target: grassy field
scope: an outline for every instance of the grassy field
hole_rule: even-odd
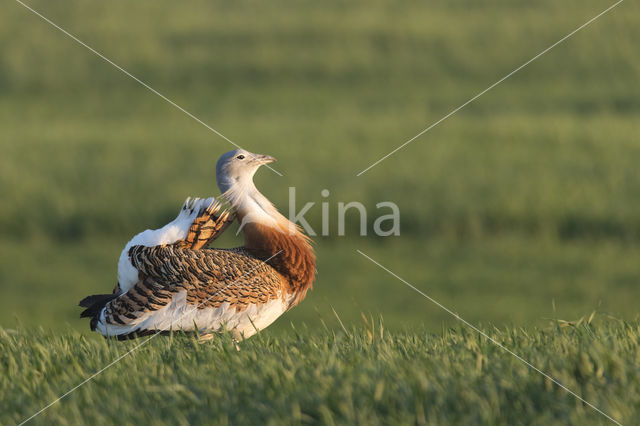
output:
[[[377,320],[369,319],[367,325],[347,330],[328,329],[312,333],[305,328],[292,328],[286,337],[274,338],[263,333],[243,343],[238,353],[227,336],[203,344],[185,336],[154,339],[34,419],[32,424],[299,424],[315,422],[326,424],[437,424],[584,425],[611,424],[607,419],[488,341],[465,329],[451,328],[432,335],[422,330],[389,333]],[[487,330],[490,336],[545,370],[582,397],[625,425],[640,422],[640,378],[638,374],[640,323],[598,318],[594,323],[562,327],[562,322],[543,329],[526,330],[509,328]],[[0,374],[13,379],[0,381],[0,423],[14,424],[28,417],[91,374],[138,344],[89,340],[75,332],[55,333],[0,330]]]
[[[289,3],[285,2],[188,3],[185,7],[162,1],[122,2],[32,2],[34,7],[246,148],[276,156],[284,178],[265,170],[257,176],[258,186],[286,213],[288,186],[296,186],[298,204],[317,202],[307,218],[315,229],[320,230],[320,190],[329,189],[331,235],[316,238],[319,261],[317,289],[286,319],[319,328],[319,317],[333,317],[331,306],[348,322],[359,320],[361,311],[384,316],[389,328],[424,325],[436,330],[452,321],[354,252],[362,250],[471,320],[504,324],[539,324],[548,317],[576,318],[595,309],[633,320],[637,314],[640,225],[640,119],[640,54],[635,46],[640,34],[640,8],[627,1],[389,159],[357,178],[359,171],[605,8],[601,1],[531,2],[484,0],[470,5],[458,1]],[[40,325],[53,329],[85,329],[74,303],[87,294],[113,287],[116,261],[123,244],[136,232],[168,222],[187,195],[217,195],[213,170],[217,156],[233,147],[18,5],[8,2],[0,15],[0,231],[1,326]],[[375,202],[394,200],[401,209],[401,236],[391,238],[359,237],[356,215],[349,217],[346,237],[336,237],[337,202],[360,201],[369,206],[369,232],[376,215]],[[239,242],[230,236],[220,243],[230,246]]]
[[[62,423],[156,419],[174,423],[215,419],[219,424],[258,419],[349,423],[359,421],[522,423],[599,423],[605,420],[497,349],[458,329],[455,319],[358,254],[361,250],[472,323],[481,324],[503,341],[626,424],[638,421],[638,318],[640,246],[640,5],[628,0],[361,177],[357,173],[612,4],[601,0],[357,1],[298,2],[125,0],[106,2],[33,0],[27,3],[248,150],[275,156],[283,178],[263,169],[256,178],[258,187],[286,214],[288,187],[297,187],[297,203],[316,202],[307,217],[313,228],[320,230],[322,201],[329,201],[331,235],[315,237],[318,259],[318,281],[306,300],[236,354],[225,340],[198,346],[187,339],[157,340],[49,412],[47,420]],[[0,8],[0,311],[2,369],[19,380],[0,379],[2,424],[15,422],[131,346],[102,342],[78,316],[81,297],[113,288],[119,252],[133,234],[171,221],[185,197],[218,195],[213,173],[218,156],[233,147],[18,4],[7,0]],[[402,210],[400,237],[358,236],[358,218],[349,215],[346,238],[337,236],[337,202],[361,201],[369,208],[368,231],[376,217],[375,203],[390,200]],[[550,320],[587,317],[594,311],[628,321],[627,327],[613,322],[587,328],[547,329]],[[369,343],[360,314],[384,318],[386,335]],[[229,231],[219,242],[220,246],[240,244]],[[327,331],[340,329],[334,310],[351,332],[347,335]]]

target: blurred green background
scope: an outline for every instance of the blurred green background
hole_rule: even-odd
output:
[[[307,218],[320,231],[320,201],[330,202],[331,236],[315,237],[319,261],[316,286],[305,301],[276,323],[275,331],[303,322],[312,328],[335,322],[334,309],[346,324],[360,321],[361,312],[382,316],[388,328],[440,327],[456,320],[356,253],[360,249],[471,322],[485,324],[539,324],[549,318],[573,319],[596,310],[631,319],[638,315],[640,247],[640,6],[628,0],[384,162],[357,178],[357,173],[613,3],[593,0],[539,1],[492,0],[466,1],[186,1],[29,1],[33,7],[248,150],[277,156],[282,178],[265,169],[256,176],[257,186],[286,214],[289,186],[297,187],[297,203],[316,202]],[[69,327],[89,331],[75,303],[87,294],[110,291],[115,283],[117,257],[130,236],[149,227],[160,227],[174,217],[185,197],[217,195],[213,168],[218,156],[234,147],[14,2],[4,1],[0,15],[0,326],[28,325],[57,330]],[[337,202],[360,201],[369,207],[368,230],[379,213],[374,204],[393,200],[401,209],[400,237],[359,236],[357,215],[350,214],[346,237],[337,237]],[[229,247],[240,243],[230,231],[220,243]],[[319,193],[325,188],[332,193],[326,200]]]

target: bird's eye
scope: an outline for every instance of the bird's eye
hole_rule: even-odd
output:
[[[238,155],[236,158],[240,160],[244,159],[245,157],[245,156],[241,154],[242,155]]]

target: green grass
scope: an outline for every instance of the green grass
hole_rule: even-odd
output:
[[[328,328],[312,334],[303,324],[291,328],[287,336],[275,337],[265,332],[241,344],[239,353],[226,335],[204,344],[182,335],[155,338],[34,419],[32,424],[299,424],[319,421],[324,424],[520,424],[561,425],[613,424],[601,415],[521,362],[467,328],[450,328],[434,334],[423,331],[387,332],[379,321],[368,319],[366,325],[345,330]],[[577,325],[555,322],[543,329],[501,328],[487,329],[487,333],[623,424],[636,424],[640,419],[640,376],[638,372],[640,323],[596,318],[595,322],[584,321]],[[12,379],[0,381],[0,423],[9,424],[23,420],[141,341],[122,343],[87,338],[73,331],[53,335],[40,330],[0,330],[0,376]]]

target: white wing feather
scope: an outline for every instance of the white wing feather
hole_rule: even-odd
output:
[[[131,247],[135,245],[139,245],[150,247],[167,244],[171,244],[186,238],[190,227],[193,221],[197,218],[201,211],[210,206],[216,200],[213,198],[208,198],[204,199],[196,198],[195,199],[187,198],[180,211],[176,219],[159,229],[153,230],[146,230],[133,237],[126,245],[120,256],[118,264],[118,281],[122,292],[125,293],[137,283],[138,279],[138,272],[131,263],[129,257],[128,253]]]

